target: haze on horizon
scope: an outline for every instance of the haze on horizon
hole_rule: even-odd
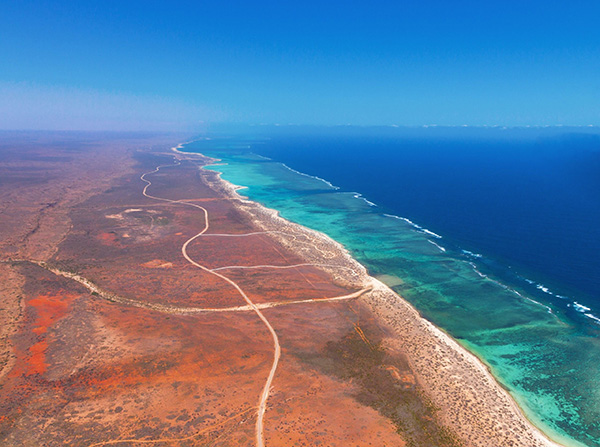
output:
[[[103,2],[39,1],[7,2],[0,17],[0,129],[123,130],[197,130],[209,123],[264,123],[334,125],[350,123],[356,125],[600,125],[600,4],[596,1],[505,1],[339,2],[224,1],[220,2],[109,1]]]

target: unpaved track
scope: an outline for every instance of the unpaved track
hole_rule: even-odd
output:
[[[232,269],[287,269],[301,267],[305,266],[320,267],[325,267],[349,270],[354,273],[354,270],[348,267],[332,264],[306,263],[300,263],[302,264],[286,265],[264,265],[242,266],[233,265],[231,266],[226,266],[215,268],[211,270],[213,272],[221,270]]]
[[[89,280],[77,274],[61,270],[53,267],[42,261],[19,259],[15,259],[8,261],[0,261],[0,263],[5,262],[28,262],[39,266],[55,274],[75,281],[83,285],[92,293],[108,301],[140,308],[171,314],[193,314],[215,312],[227,312],[254,311],[254,307],[247,305],[218,308],[184,307],[154,303],[127,298],[103,290]],[[262,309],[295,304],[316,303],[332,301],[348,300],[360,297],[363,294],[373,289],[372,287],[367,287],[347,295],[330,297],[288,301],[279,301],[254,304],[257,308]],[[321,264],[304,264],[316,266]]]
[[[264,416],[268,399],[281,354],[281,349],[277,334],[268,320],[260,310],[286,305],[340,301],[355,299],[370,291],[373,287],[367,287],[352,293],[340,296],[308,299],[302,300],[269,302],[255,304],[237,283],[217,271],[228,269],[285,269],[306,266],[338,268],[348,268],[343,266],[331,264],[306,263],[290,265],[227,266],[211,269],[198,263],[187,254],[188,245],[201,236],[232,237],[240,237],[273,233],[289,234],[282,232],[272,231],[241,234],[205,234],[209,229],[210,225],[208,211],[203,207],[190,201],[195,199],[176,200],[155,196],[148,193],[148,188],[153,184],[145,177],[158,172],[161,168],[176,167],[180,165],[179,159],[173,164],[157,166],[154,170],[141,174],[140,179],[146,184],[141,192],[145,197],[163,202],[194,207],[202,211],[204,218],[204,228],[184,243],[181,248],[182,254],[187,261],[199,269],[216,276],[233,286],[247,303],[247,305],[224,308],[206,308],[182,307],[150,303],[122,297],[104,291],[87,279],[79,275],[52,267],[45,262],[22,259],[14,259],[9,262],[31,262],[53,273],[78,282],[97,295],[110,301],[161,312],[177,314],[195,314],[209,312],[223,312],[254,311],[267,328],[272,336],[274,353],[272,365],[257,406],[256,435],[256,447],[264,447]],[[188,437],[179,439],[141,440],[117,440],[100,442],[92,445],[95,446],[126,442],[141,443],[150,443],[186,440],[191,439],[208,430],[207,429]]]
[[[181,249],[182,254],[187,261],[198,268],[206,272],[214,275],[222,279],[234,287],[240,294],[265,325],[271,334],[273,341],[274,352],[273,361],[270,371],[259,400],[256,425],[256,447],[264,447],[264,416],[269,395],[272,384],[281,354],[281,349],[278,337],[273,327],[257,306],[235,282],[227,277],[208,268],[194,261],[187,253],[187,247],[195,240],[204,234],[210,227],[208,211],[200,205],[181,200],[174,200],[151,195],[146,192],[152,183],[145,176],[158,172],[161,168],[178,166],[180,164],[178,160],[174,165],[164,165],[158,166],[152,171],[142,174],[140,178],[146,184],[142,192],[144,196],[155,200],[195,207],[203,212],[205,225],[203,229],[184,243]]]

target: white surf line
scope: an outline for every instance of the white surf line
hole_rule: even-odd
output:
[[[147,184],[143,189],[142,194],[148,198],[171,203],[178,203],[194,207],[203,211],[205,219],[205,226],[200,232],[186,241],[180,249],[185,259],[193,265],[224,280],[235,288],[263,322],[271,334],[274,346],[274,352],[273,363],[259,401],[256,428],[256,443],[257,447],[264,447],[264,416],[272,382],[276,371],[281,354],[281,350],[277,334],[269,322],[260,310],[239,286],[233,281],[220,273],[214,272],[198,263],[193,260],[187,253],[187,248],[189,244],[204,234],[209,228],[209,219],[207,209],[193,203],[148,195],[147,190],[152,183],[144,177],[147,175],[158,172],[161,167],[172,167],[180,165],[178,159],[176,164],[157,166],[155,170],[142,174],[139,178]]]
[[[472,262],[467,262],[477,274],[482,278],[495,284],[507,291],[517,295],[521,298],[531,302],[542,307],[557,320],[560,324],[565,325],[565,324],[554,312],[551,307],[536,300],[524,295],[518,291],[506,285],[499,281],[489,277],[489,276],[479,271],[476,264]]]

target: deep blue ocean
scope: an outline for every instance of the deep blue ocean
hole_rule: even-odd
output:
[[[347,134],[339,130],[330,135],[325,132],[315,135],[281,135],[255,145],[256,153],[285,163],[296,170],[323,178],[347,191],[356,191],[388,212],[408,218],[463,249],[482,254],[497,263],[496,268],[508,267],[559,295],[573,298],[600,311],[600,136],[571,132],[515,131],[512,136],[510,130],[484,132],[471,136],[468,131],[454,131],[444,136],[442,131],[422,132],[407,136],[390,132],[382,137],[373,131],[350,130]]]
[[[281,212],[284,217],[326,233],[345,245],[360,262],[411,302],[422,314],[451,335],[486,362],[500,382],[508,388],[530,419],[555,439],[570,445],[600,446],[600,132],[595,128],[512,129],[348,127],[326,128],[284,127],[252,129],[241,136],[217,135],[188,144],[185,149],[220,158],[226,165],[216,167],[226,180],[248,187],[243,194]]]

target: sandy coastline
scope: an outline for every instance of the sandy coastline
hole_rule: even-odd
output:
[[[512,397],[496,381],[486,366],[474,355],[469,352],[449,336],[425,319],[405,300],[380,281],[370,276],[362,265],[352,258],[343,246],[326,235],[281,218],[276,210],[269,209],[238,194],[239,187],[223,180],[217,172],[211,185],[217,191],[230,198],[238,209],[249,217],[256,226],[263,231],[272,232],[270,236],[299,255],[308,262],[319,263],[326,259],[329,267],[320,267],[331,275],[332,279],[340,284],[363,288],[372,287],[371,291],[364,294],[361,298],[393,336],[386,340],[389,349],[405,352],[421,386],[433,404],[438,408],[443,423],[448,426],[469,446],[545,446],[560,447],[561,445],[551,440],[527,419]],[[195,159],[212,160],[201,155],[181,151],[183,144],[172,149],[181,157]]]

